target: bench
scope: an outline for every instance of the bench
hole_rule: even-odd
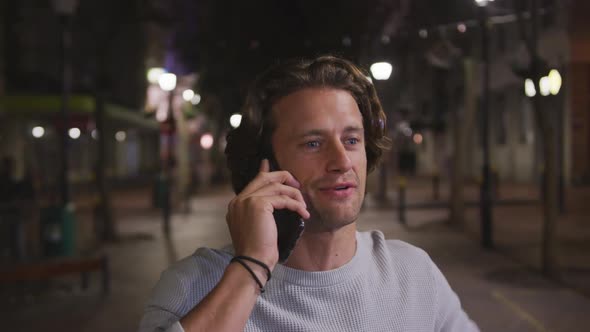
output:
[[[19,264],[0,269],[0,282],[5,283],[21,281],[40,280],[46,279],[54,277],[79,273],[81,274],[81,281],[82,289],[87,289],[89,282],[89,273],[95,271],[101,271],[101,283],[103,296],[110,292],[110,275],[108,258],[105,254],[96,257],[74,258],[59,258],[33,263]]]

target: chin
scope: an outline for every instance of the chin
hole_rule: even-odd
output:
[[[306,231],[319,232],[329,232],[334,231],[354,223],[357,221],[360,209],[353,208],[350,210],[331,210],[327,209],[322,211],[315,210],[311,211],[311,218],[306,223]]]
[[[347,200],[335,201],[321,199],[321,197],[307,196],[306,200],[311,217],[306,222],[306,231],[317,232],[325,232],[334,231],[356,222],[360,213],[364,195],[356,195]]]

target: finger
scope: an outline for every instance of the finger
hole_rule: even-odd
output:
[[[282,195],[278,196],[268,196],[265,198],[272,206],[274,210],[287,209],[297,213],[304,219],[308,219],[310,216],[310,214],[303,203],[296,200],[288,196]]]
[[[274,172],[261,172],[244,188],[240,194],[240,196],[247,196],[254,192],[258,190],[262,187],[270,183],[282,183],[299,189],[301,185],[299,183],[289,172],[285,171],[276,171]],[[261,170],[263,167],[261,164]]]
[[[303,196],[300,190],[284,184],[273,182],[275,183],[270,183],[260,188],[248,196],[270,196],[277,195],[275,196],[283,195],[288,196],[294,199],[303,203],[307,206]]]
[[[266,173],[270,171],[270,167],[268,159],[264,158],[266,159],[262,159],[261,162],[259,170],[262,173]]]
[[[300,186],[299,182],[288,172],[289,174],[279,182],[285,183],[289,185],[294,187],[299,188]],[[266,158],[261,161],[260,169],[260,173],[275,173],[270,171],[270,161]],[[285,171],[275,170],[273,171],[278,171],[283,172]],[[285,176],[283,173],[281,176]]]
[[[302,186],[301,185],[290,172],[282,170],[280,171],[271,172],[265,175],[268,180],[269,178],[269,182],[277,182],[282,183],[295,188],[299,188]]]
[[[301,188],[301,184],[295,178],[291,173],[287,172],[289,176],[287,177],[283,183],[289,186],[296,188]]]

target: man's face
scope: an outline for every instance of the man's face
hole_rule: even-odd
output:
[[[295,92],[278,100],[273,106],[273,113],[275,128],[272,138],[272,143],[276,159],[281,168],[290,172],[301,184],[301,189],[312,217],[306,224],[306,231],[332,231],[356,221],[364,198],[367,164],[362,116],[355,100],[348,91],[326,88],[310,88]]]

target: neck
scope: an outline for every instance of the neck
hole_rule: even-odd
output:
[[[336,230],[321,232],[304,232],[288,260],[285,265],[291,268],[307,271],[325,271],[335,269],[347,263],[352,259],[356,252],[356,223],[353,223]]]

